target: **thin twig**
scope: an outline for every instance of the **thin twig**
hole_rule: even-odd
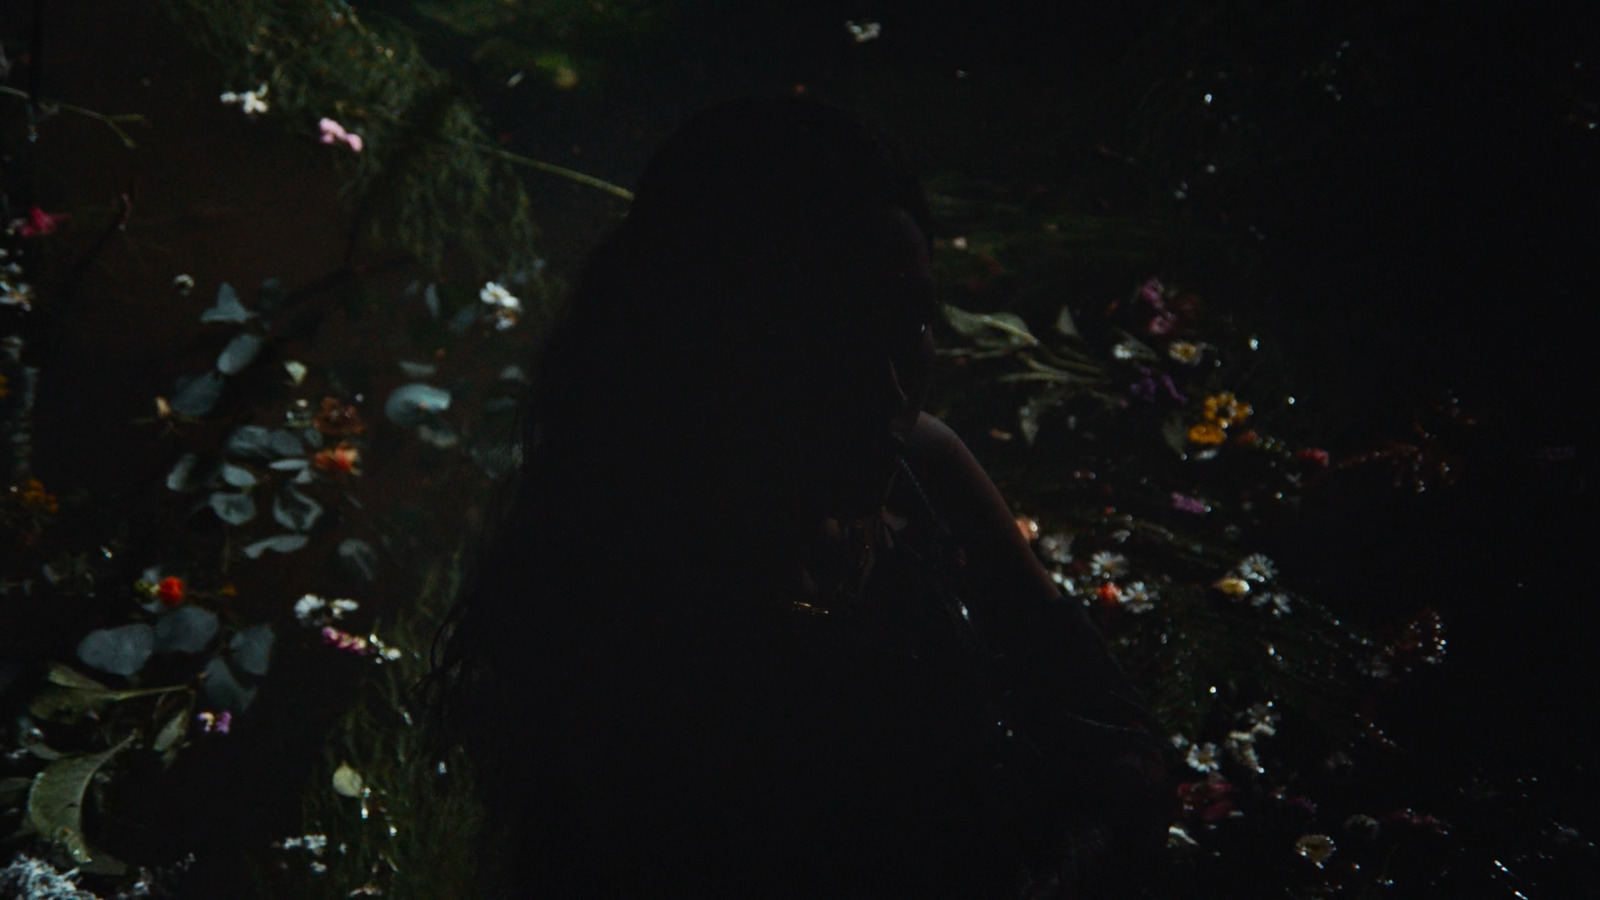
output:
[[[447,140],[456,145],[480,151],[511,163],[535,169],[599,189],[627,201],[631,201],[635,198],[632,192],[619,186],[587,174],[560,166],[516,154],[491,145],[456,138]]]
[[[64,102],[37,99],[30,92],[7,86],[0,86],[0,93],[20,97],[32,104],[46,108],[63,110],[85,116],[105,123],[129,149],[135,148],[136,144],[118,124],[135,122],[148,123],[148,118],[141,114],[105,114]]]

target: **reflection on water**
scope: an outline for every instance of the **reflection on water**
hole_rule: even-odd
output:
[[[515,411],[539,340],[586,246],[624,211],[627,178],[683,113],[730,94],[795,89],[862,106],[923,154],[940,230],[935,257],[946,312],[936,407],[991,468],[1068,601],[1087,605],[1171,733],[1174,791],[1167,893],[1334,896],[1573,892],[1593,877],[1592,814],[1574,801],[1595,788],[1552,688],[1583,677],[1567,589],[1590,574],[1565,519],[1587,513],[1594,389],[1569,362],[1582,339],[1562,316],[1595,289],[1592,216],[1573,212],[1596,199],[1593,78],[1554,32],[1524,22],[1491,58],[1472,22],[1432,25],[1422,12],[1307,10],[1304,20],[1243,0],[1096,20],[1053,11],[1072,58],[1050,61],[1043,38],[970,9],[963,18],[893,4],[868,16],[704,11],[692,4],[341,3],[259,1],[248,28],[203,4],[108,11],[59,2],[37,39],[27,9],[0,13],[6,75],[0,390],[7,492],[0,499],[0,688],[8,729],[0,790],[8,852],[28,854],[0,882],[40,888],[74,865],[102,897],[156,882],[187,896],[445,895],[471,873],[471,774],[426,752],[405,699],[515,453]],[[1387,35],[1401,24],[1433,29],[1442,42],[1415,59]],[[1478,138],[1495,127],[1528,159],[1510,173]],[[1467,116],[1445,72],[1487,89]]]

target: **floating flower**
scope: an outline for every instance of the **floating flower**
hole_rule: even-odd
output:
[[[1232,796],[1236,791],[1236,786],[1219,774],[1213,773],[1203,780],[1179,784],[1177,794],[1183,814],[1204,821],[1215,821],[1226,817],[1233,812]]]
[[[1228,735],[1224,743],[1227,750],[1241,766],[1256,774],[1264,773],[1255,745],[1255,733],[1250,731],[1232,731]]]
[[[1251,589],[1249,582],[1234,575],[1227,575],[1214,582],[1212,586],[1217,590],[1232,599],[1240,599],[1249,593]]]
[[[1225,440],[1226,435],[1222,427],[1212,422],[1202,422],[1194,425],[1189,428],[1186,435],[1189,442],[1202,445],[1219,445]]]
[[[1238,575],[1253,582],[1264,583],[1273,579],[1277,574],[1275,564],[1263,554],[1255,553],[1247,556],[1239,562],[1235,570]]]
[[[1295,842],[1295,852],[1315,865],[1320,869],[1328,859],[1335,851],[1336,847],[1334,842],[1329,836],[1320,834],[1307,834],[1302,836]]]
[[[1116,583],[1111,581],[1105,581],[1096,587],[1095,596],[1108,606],[1118,604],[1121,600],[1122,591]]]
[[[1148,587],[1141,580],[1129,584],[1123,588],[1120,601],[1124,609],[1131,613],[1140,614],[1151,611],[1154,607],[1154,603],[1159,597],[1158,593]]]
[[[1276,734],[1276,724],[1282,717],[1273,709],[1273,705],[1270,701],[1251,705],[1242,715],[1251,732],[1260,735],[1270,736]]]
[[[371,655],[375,652],[371,644],[366,638],[348,633],[330,626],[323,626],[321,633],[324,643],[346,652],[361,656]]]
[[[1150,319],[1147,326],[1148,332],[1153,335],[1167,335],[1177,327],[1177,317],[1171,311],[1163,311]]]
[[[1169,825],[1167,845],[1168,849],[1177,849],[1198,847],[1198,843],[1181,823]]]
[[[196,719],[201,725],[205,733],[229,734],[231,727],[231,711],[224,710],[220,715],[207,711],[202,711],[196,714]]]
[[[493,314],[496,330],[506,330],[516,324],[522,312],[521,301],[497,282],[487,282],[480,292],[480,300],[495,307]]]
[[[339,474],[359,475],[360,454],[358,448],[342,440],[338,445],[318,451],[313,458],[313,463],[318,469]]]
[[[1198,515],[1204,515],[1210,511],[1210,507],[1201,499],[1191,496],[1176,492],[1172,492],[1170,496],[1172,507],[1178,511]]]
[[[0,306],[16,306],[29,311],[36,296],[31,285],[20,282],[11,282],[0,278]]]
[[[1025,540],[1031,542],[1038,539],[1040,530],[1038,521],[1030,517],[1017,517],[1015,520],[1016,527]]]
[[[852,21],[846,21],[845,27],[855,43],[863,43],[880,38],[882,29],[881,22],[872,22],[856,23]]]
[[[321,410],[312,419],[313,426],[320,432],[329,436],[340,437],[359,434],[365,431],[365,426],[355,405],[343,404],[335,397],[325,397],[321,404]]]
[[[1326,468],[1330,461],[1330,454],[1326,450],[1318,448],[1304,448],[1295,452],[1295,458],[1317,468]]]
[[[1113,357],[1119,360],[1130,360],[1139,355],[1136,345],[1130,342],[1120,342],[1113,346],[1112,351]]]
[[[1092,575],[1108,579],[1118,577],[1125,574],[1130,570],[1127,558],[1121,554],[1108,551],[1100,551],[1092,555],[1090,562],[1090,571]]]
[[[1256,595],[1252,600],[1252,607],[1269,609],[1275,617],[1289,613],[1291,609],[1291,601],[1289,595],[1281,592],[1271,592]]]
[[[363,138],[358,134],[348,132],[340,123],[333,119],[325,117],[319,120],[319,128],[321,132],[320,142],[327,145],[339,143],[346,144],[355,154],[363,151]]]
[[[185,598],[186,586],[183,580],[176,576],[168,576],[160,581],[155,587],[154,596],[169,608],[180,605]]]
[[[1213,742],[1192,744],[1186,757],[1187,764],[1192,768],[1203,773],[1217,772],[1220,768],[1221,758],[1218,748]]]
[[[61,222],[67,219],[70,215],[64,213],[52,214],[44,212],[41,208],[34,206],[29,209],[27,218],[14,220],[8,230],[25,238],[37,237],[52,234],[56,232]]]
[[[36,479],[27,479],[20,487],[14,486],[11,489],[17,496],[23,511],[31,515],[54,516],[59,512],[59,502],[56,496],[46,491],[42,483]]]
[[[229,91],[220,95],[221,102],[226,105],[239,105],[242,111],[248,115],[254,115],[267,112],[269,107],[264,98],[268,92],[268,86],[265,82],[257,90],[238,93]]]
[[[195,286],[195,280],[191,275],[185,274],[180,274],[175,276],[172,283],[176,291],[182,296],[187,296]]]
[[[1168,347],[1167,351],[1169,358],[1186,365],[1198,365],[1203,359],[1203,346],[1187,341],[1173,341]]]
[[[1224,428],[1240,424],[1247,420],[1253,412],[1250,404],[1239,401],[1232,392],[1222,392],[1206,397],[1203,402],[1202,414],[1205,419]]]
[[[1164,308],[1164,286],[1158,278],[1150,278],[1140,286],[1138,294],[1140,299],[1144,301],[1154,308],[1159,309]]]
[[[1039,538],[1037,546],[1039,552],[1047,561],[1059,565],[1066,565],[1072,562],[1071,550],[1072,536],[1061,532],[1056,532],[1043,535]]]
[[[1177,388],[1170,375],[1164,372],[1156,372],[1144,366],[1139,366],[1140,378],[1128,386],[1129,394],[1146,402],[1155,402],[1159,391],[1180,405],[1187,402],[1187,398]]]

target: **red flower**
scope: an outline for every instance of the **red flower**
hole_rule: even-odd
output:
[[[360,474],[359,467],[360,459],[359,450],[347,442],[340,442],[337,446],[317,451],[312,462],[319,469],[340,474]]]
[[[1214,773],[1203,780],[1180,784],[1177,789],[1177,795],[1184,815],[1194,817],[1204,821],[1214,821],[1227,817],[1233,809],[1232,795],[1237,788],[1223,776]]]
[[[49,214],[36,206],[29,209],[28,219],[21,224],[18,230],[22,237],[33,237],[51,234],[55,232],[61,222],[68,218],[68,214]]]
[[[1096,596],[1104,603],[1108,605],[1115,605],[1121,600],[1121,588],[1114,582],[1108,581],[1101,584],[1096,590]]]
[[[185,584],[181,578],[174,576],[169,576],[160,581],[156,588],[155,595],[164,605],[170,608],[179,605],[183,602],[185,593]]]
[[[1296,458],[1318,468],[1328,467],[1331,457],[1327,451],[1319,448],[1304,448],[1295,453]]]

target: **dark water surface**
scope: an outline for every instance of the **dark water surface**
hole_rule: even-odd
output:
[[[425,55],[482,105],[491,138],[505,148],[629,186],[656,143],[695,109],[734,95],[796,91],[859,106],[914,150],[938,193],[1167,224],[1205,237],[1132,258],[1083,256],[1054,273],[1078,294],[1053,301],[1102,306],[1150,275],[1170,273],[1263,342],[1261,372],[1258,399],[1294,437],[1346,459],[1400,441],[1417,467],[1395,473],[1382,461],[1305,498],[1293,517],[1260,516],[1248,539],[1343,616],[1377,632],[1430,607],[1445,621],[1450,655],[1369,709],[1400,748],[1358,789],[1456,816],[1460,856],[1422,854],[1397,863],[1395,896],[1564,896],[1594,885],[1594,734],[1596,535],[1597,382],[1588,364],[1600,291],[1600,54],[1576,18],[1556,8],[1489,14],[1441,3],[982,3],[657,4],[647,28],[567,34],[580,81],[564,91],[532,74],[507,87],[507,72],[411,4],[387,2],[356,7],[411,28]],[[0,308],[0,332],[26,327],[41,378],[34,439],[36,477],[79,508],[75,527],[91,542],[126,521],[125,571],[215,558],[220,538],[177,512],[161,483],[178,452],[282,409],[281,360],[308,362],[320,391],[354,400],[373,429],[359,498],[297,555],[239,564],[230,616],[279,627],[273,672],[232,736],[116,785],[117,808],[158,812],[106,821],[124,858],[161,861],[194,851],[193,896],[230,896],[243,849],[300,831],[300,790],[356,680],[357,665],[298,635],[288,605],[305,591],[353,597],[382,617],[417,588],[413,558],[447,554],[479,522],[489,487],[481,472],[381,426],[381,399],[406,380],[393,361],[426,354],[477,399],[506,360],[528,352],[534,329],[434,340],[407,285],[436,279],[475,295],[474,272],[429,273],[403,255],[357,240],[326,147],[216,102],[224,72],[153,7],[46,2],[41,93],[104,112],[138,111],[152,119],[127,152],[100,122],[62,114],[40,128],[38,143],[7,160],[8,216],[35,204],[75,215],[29,274],[55,293],[30,315]],[[305,318],[274,346],[243,400],[174,440],[145,420],[176,377],[208,366],[223,340],[196,320],[224,280],[250,301],[264,278],[280,278]],[[532,173],[527,182],[550,271],[568,277],[624,205],[584,186]],[[127,619],[99,602],[32,606],[8,593],[0,606],[0,656],[18,664],[70,659],[83,632]],[[1047,467],[952,416],[1014,499]],[[377,582],[352,579],[332,562],[339,541],[354,535],[385,546]],[[10,3],[0,15],[0,36],[21,88],[32,10]],[[844,21],[883,23],[879,40],[855,44]],[[972,224],[958,208],[940,214],[946,240]],[[1557,824],[1577,831],[1558,853],[1540,841]],[[181,271],[198,283],[193,297],[177,297],[170,282]],[[1490,870],[1497,853],[1520,860],[1514,877]],[[958,409],[961,384],[947,381],[940,395]],[[1239,896],[1252,861],[1225,880]],[[1449,395],[1475,424],[1447,414]]]

